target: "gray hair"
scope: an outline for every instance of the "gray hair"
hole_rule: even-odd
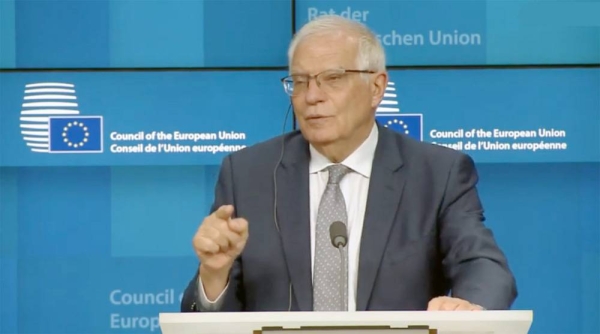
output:
[[[358,44],[358,54],[356,62],[357,69],[365,70],[382,71],[386,71],[386,65],[385,52],[379,40],[373,32],[363,24],[359,22],[344,18],[338,15],[324,15],[316,18],[305,25],[296,33],[289,46],[288,51],[288,65],[291,69],[292,59],[297,46],[304,38],[311,35],[332,33],[347,32],[352,36],[357,38]]]

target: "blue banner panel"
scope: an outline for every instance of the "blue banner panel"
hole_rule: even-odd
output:
[[[19,260],[18,271],[20,288],[18,292],[19,299],[18,308],[19,321],[18,326],[19,333],[73,334],[80,333],[160,333],[158,318],[159,312],[175,312],[179,310],[179,305],[185,285],[191,279],[198,262],[194,257],[178,258],[122,258],[114,259],[99,257],[74,257],[58,258],[27,258]]]
[[[468,153],[478,162],[485,163],[560,162],[600,162],[600,68],[586,69],[473,70],[391,71],[386,95],[377,112],[377,119],[383,125],[404,133],[416,139],[445,146]]]
[[[205,0],[204,21],[204,46],[205,54],[204,59],[206,67],[212,67],[233,66],[237,67],[250,66],[287,66],[287,48],[292,36],[292,1],[288,0]]]
[[[46,168],[28,167],[19,169],[17,187],[17,204],[19,236],[18,241],[19,257],[69,257],[92,256],[109,256],[111,232],[110,226],[111,208],[110,167],[89,167],[85,168],[69,167],[52,167]]]
[[[110,67],[200,67],[204,65],[204,1],[177,1],[157,0],[149,1],[127,0],[110,1],[108,18],[110,23],[108,28],[110,39],[108,47],[110,51]],[[88,33],[93,34],[98,32],[91,31]]]
[[[142,165],[219,164],[224,155],[281,133],[285,112],[289,104],[278,80],[283,72],[265,72],[215,73],[211,72],[105,73],[4,73],[2,79],[6,84],[0,100],[1,139],[5,144],[0,152],[0,163],[5,166],[82,165]],[[417,139],[468,152],[479,162],[600,162],[600,69],[576,69],[391,71],[388,91],[377,112],[377,118],[380,123]],[[52,136],[49,123],[56,117],[94,117],[102,123],[101,152],[84,141],[82,127],[62,127],[60,135]],[[54,155],[54,147],[67,146],[73,144],[69,151]],[[62,80],[68,88],[57,88],[59,84],[50,80]],[[42,91],[47,89],[69,92],[52,94]],[[82,140],[77,142],[68,141],[69,135]]]
[[[573,1],[569,0],[540,1],[534,0],[502,1],[487,0],[487,64],[600,64],[600,1],[596,0]]]
[[[95,68],[250,67],[283,66],[287,65],[286,52],[287,46],[292,36],[292,14],[291,1],[273,0],[205,0],[183,1],[159,0],[148,1],[128,0],[111,1],[107,0],[87,1],[53,0],[36,1],[22,0],[3,0],[1,6],[0,45],[3,49],[0,66],[4,68]]]
[[[40,1],[17,0],[15,8],[16,36],[16,68],[36,68],[53,67],[58,68],[81,67],[106,67],[110,66],[109,21],[109,0],[87,1],[53,0]]]
[[[18,174],[18,168],[12,168],[0,167],[0,333],[18,333],[18,326],[17,322],[18,318],[17,306],[19,285],[17,271],[18,255],[18,236],[19,232],[18,217],[18,188],[17,184]]]
[[[380,0],[376,1],[360,0],[296,0],[296,25],[297,29],[314,18],[328,14],[338,15],[364,23],[372,29],[385,47],[389,65],[478,65],[501,64],[553,64],[600,63],[600,16],[583,23],[576,20],[591,10],[600,10],[600,2],[586,6],[578,6],[571,1],[537,1],[533,0],[505,1],[490,0],[486,1],[450,0],[425,1],[419,0]]]
[[[0,68],[14,68],[16,63],[16,49],[15,40],[16,36],[15,29],[15,0],[4,0],[0,2]]]
[[[0,73],[3,88],[0,95],[0,165],[5,166],[106,166],[129,165],[219,165],[224,155],[282,133],[286,111],[289,105],[289,99],[278,80],[286,74],[282,71],[248,71],[244,72],[80,72]],[[292,118],[290,114],[286,130],[290,131]]]
[[[533,310],[534,317],[530,334],[567,333],[600,333],[600,302],[598,298],[600,291],[600,213],[597,206],[600,201],[600,163],[590,163],[478,164],[478,170],[480,177],[479,190],[485,211],[486,223],[492,230],[500,246],[506,254],[509,264],[515,275],[519,294],[513,306],[517,310]],[[564,305],[577,305],[577,307],[564,307]]]
[[[111,238],[111,254],[116,257],[135,256],[156,256],[160,257],[193,255],[191,241],[204,216],[209,214],[219,170],[219,166],[134,166],[112,167],[110,184],[111,210],[110,224]],[[139,237],[143,230],[143,238]]]

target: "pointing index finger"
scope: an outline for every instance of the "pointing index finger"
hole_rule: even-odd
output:
[[[222,206],[221,206],[216,210],[214,214],[216,218],[220,219],[227,220],[232,217],[233,211],[234,209],[232,205],[224,205]]]

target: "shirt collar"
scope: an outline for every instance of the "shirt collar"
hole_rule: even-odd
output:
[[[374,124],[369,136],[367,138],[360,146],[343,161],[340,163],[369,179],[371,172],[373,159],[378,140],[378,129],[376,124]],[[309,173],[316,173],[333,164],[330,160],[320,153],[310,144],[310,151],[311,157],[309,167]]]

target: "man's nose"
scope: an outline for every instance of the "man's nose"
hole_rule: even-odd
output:
[[[326,95],[317,83],[316,79],[312,78],[314,79],[308,81],[306,91],[305,97],[307,105],[308,104],[315,104],[320,102],[324,100]]]

